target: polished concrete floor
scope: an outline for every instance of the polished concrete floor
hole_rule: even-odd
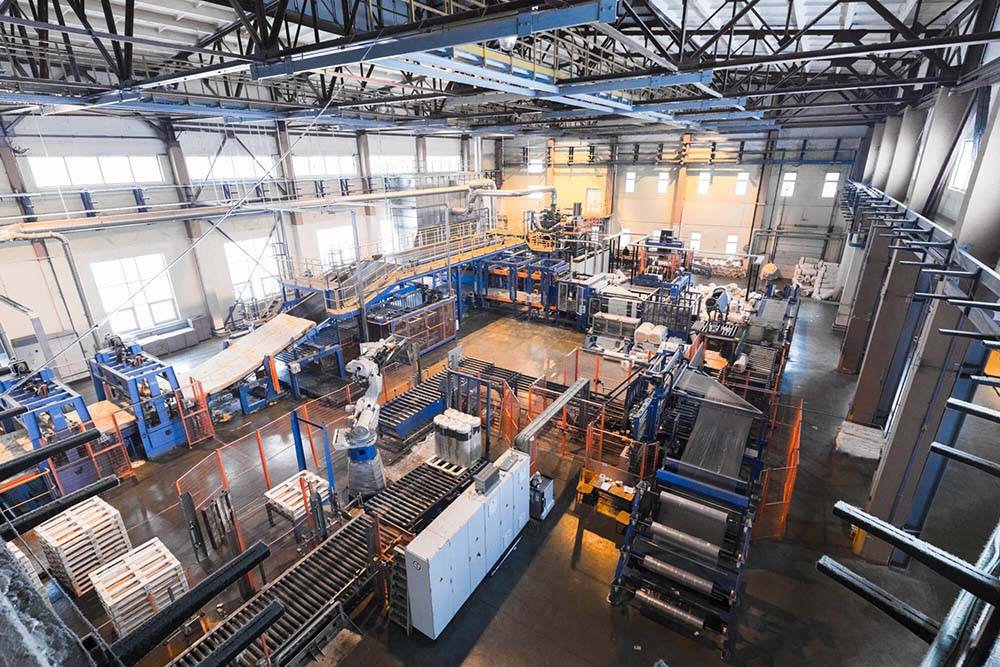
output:
[[[815,562],[823,553],[834,556],[937,618],[949,607],[955,590],[918,565],[906,573],[860,562],[851,555],[849,528],[831,514],[832,504],[840,498],[863,506],[875,464],[846,457],[834,451],[834,437],[850,402],[855,378],[835,373],[841,337],[830,329],[836,307],[807,301],[802,308],[783,390],[806,401],[800,469],[785,540],[753,544],[751,549],[734,665],[910,665],[919,660],[924,647],[918,639],[815,571]],[[718,652],[631,609],[610,608],[605,601],[617,557],[614,528],[606,518],[573,501],[574,467],[556,470],[558,505],[545,522],[528,526],[518,546],[493,577],[483,583],[436,642],[368,617],[363,620],[364,638],[345,665],[566,665],[651,665],[661,658],[670,666],[718,664]],[[224,441],[235,439],[288,410],[291,404],[278,404],[246,420],[239,419],[220,428],[218,442],[204,443],[165,462],[147,464],[138,470],[139,484],[129,482],[106,497],[124,513],[136,544],[154,535],[161,537],[188,568],[197,569],[184,524],[175,508],[174,479]],[[466,321],[460,343],[467,354],[533,375],[561,375],[561,358],[583,341],[580,333],[536,322],[476,313]],[[996,519],[997,483],[974,471],[948,469],[924,536],[973,560]],[[983,453],[997,438],[985,425],[969,423],[961,433],[965,448]],[[265,568],[274,574],[297,554],[287,539]],[[193,364],[212,347],[203,345],[171,361]],[[83,605],[89,617],[101,620],[96,601],[85,599]],[[162,656],[150,656],[149,664],[162,663]]]

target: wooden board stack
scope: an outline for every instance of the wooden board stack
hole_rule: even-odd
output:
[[[35,529],[51,574],[78,597],[90,591],[93,587],[88,573],[112,561],[131,549],[131,543],[119,512],[99,497],[93,497],[64,511]]]
[[[135,549],[94,571],[89,576],[95,590],[119,637],[123,637],[150,617],[188,591],[188,583],[181,564],[158,538],[153,538]]]
[[[301,471],[264,493],[269,505],[291,521],[296,521],[305,517],[305,506],[300,479],[304,479],[307,490],[310,484],[313,490],[319,494],[322,502],[326,502],[329,497],[329,485],[327,481],[310,471]]]
[[[45,587],[42,583],[36,570],[32,562],[18,546],[13,542],[7,542],[7,547],[24,575],[32,584],[39,594],[45,601],[49,601],[48,593]]]

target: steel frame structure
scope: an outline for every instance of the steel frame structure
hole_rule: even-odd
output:
[[[543,2],[350,0],[324,4],[283,0],[168,0],[165,7],[137,0],[4,0],[0,5],[0,102],[3,114],[91,112],[246,122],[276,120],[321,122],[349,130],[367,129],[488,134],[524,132],[518,123],[539,122],[538,129],[588,132],[606,125],[720,129],[712,120],[755,118],[770,126],[867,124],[926,97],[936,86],[975,82],[986,44],[1000,39],[995,30],[997,0],[906,0],[891,8],[879,0],[833,0],[818,11],[801,0],[788,0],[783,8],[765,7],[757,0],[680,0],[572,0]],[[686,118],[674,112],[699,110],[714,100],[720,107]]]

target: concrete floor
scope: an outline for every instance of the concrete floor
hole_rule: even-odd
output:
[[[912,665],[921,657],[925,646],[903,629],[815,571],[814,562],[826,552],[931,614],[940,618],[954,597],[954,589],[919,565],[905,573],[856,561],[849,550],[849,528],[831,514],[832,504],[840,498],[863,506],[875,464],[834,453],[834,437],[850,403],[855,378],[835,373],[841,337],[830,329],[836,306],[804,302],[785,378],[784,391],[805,400],[800,469],[785,541],[757,543],[751,547],[735,665]],[[661,657],[671,666],[717,664],[719,653],[632,610],[611,609],[605,602],[617,557],[614,528],[608,519],[573,501],[574,471],[568,466],[557,472],[557,507],[543,524],[529,526],[516,549],[495,575],[483,583],[436,642],[369,619],[363,626],[365,637],[345,665],[546,665],[550,664],[651,665]],[[186,567],[198,568],[179,512],[170,508],[177,501],[173,480],[223,441],[231,440],[289,410],[285,402],[219,429],[219,442],[202,444],[167,461],[140,467],[138,484],[127,483],[106,496],[123,514],[136,544],[154,535],[161,537]],[[582,333],[545,324],[475,313],[465,321],[460,342],[467,354],[534,375],[561,375],[561,357],[582,342]],[[953,467],[948,471],[924,535],[973,560],[996,519],[997,483],[983,475]],[[963,447],[982,453],[997,439],[983,424],[968,424],[962,434]],[[273,574],[296,556],[294,545],[286,542],[265,568]],[[178,365],[195,363],[214,348],[206,344],[170,360]],[[82,601],[88,616],[101,618],[95,600]],[[150,657],[146,664],[161,664],[163,655]]]

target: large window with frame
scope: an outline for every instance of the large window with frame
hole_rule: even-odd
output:
[[[958,150],[958,158],[956,162],[949,181],[949,188],[961,192],[965,192],[970,182],[975,160],[975,149],[973,140],[970,138],[962,142]]]
[[[824,182],[821,194],[821,198],[831,198],[835,197],[837,192],[840,176],[840,172],[827,172],[824,178]]]
[[[157,183],[163,181],[163,174],[157,156],[76,156],[64,157],[35,156],[26,158],[36,185],[41,188],[53,187]]]
[[[148,329],[179,320],[179,315],[169,273],[164,271],[165,259],[162,253],[144,255],[91,263],[91,269],[103,308],[106,313],[112,313],[109,322],[113,332],[126,333]]]
[[[711,186],[712,174],[708,171],[699,172],[696,191],[698,195],[707,195]]]
[[[627,171],[625,175],[625,193],[634,193],[636,184],[636,172],[632,171]]]
[[[797,172],[785,172],[783,175],[780,187],[779,196],[784,197],[790,197],[794,194],[797,176]]]
[[[274,256],[268,236],[251,239],[225,243],[225,255],[236,300],[247,301],[254,299],[264,299],[280,292],[279,273],[277,258]]]
[[[742,171],[737,173],[734,195],[737,196],[744,196],[747,194],[749,187],[749,172],[744,172]]]
[[[335,227],[317,230],[317,247],[319,254],[319,258],[324,266],[328,268],[345,265],[354,261],[356,257],[356,250],[353,229],[352,225],[342,225]]]

